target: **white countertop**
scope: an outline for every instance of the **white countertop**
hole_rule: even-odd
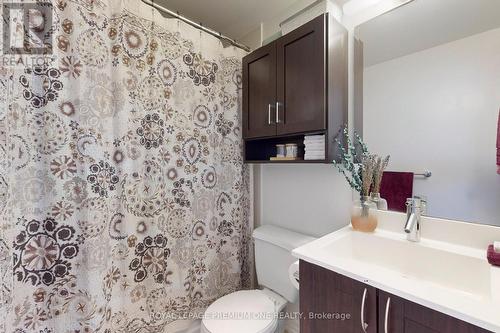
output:
[[[372,235],[355,231],[349,226],[327,235],[319,239],[293,250],[293,256],[362,282],[387,292],[494,332],[500,332],[500,268],[488,265],[486,258],[486,248],[488,244],[500,238],[500,228],[491,226],[477,225],[439,219],[425,218],[422,222],[422,240],[418,244],[407,241],[403,229],[405,214],[384,212],[379,215],[379,227]]]

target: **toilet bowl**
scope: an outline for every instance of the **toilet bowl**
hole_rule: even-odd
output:
[[[250,290],[238,291],[227,295],[219,299],[210,305],[205,312],[201,327],[201,333],[221,333],[225,332],[252,333],[271,333],[280,332],[280,329],[283,325],[280,314],[284,309],[287,303],[285,299],[269,290],[265,289],[263,290]]]
[[[204,314],[201,326],[201,333],[282,333],[284,329],[284,323],[282,314],[288,302],[298,302],[298,284],[292,284],[292,280],[297,278],[288,270],[295,261],[290,251],[315,239],[314,238],[271,225],[265,225],[254,230],[253,236],[255,243],[255,259],[258,283],[262,289],[237,291],[224,296],[217,300],[208,307]]]

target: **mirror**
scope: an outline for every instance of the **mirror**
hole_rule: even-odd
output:
[[[500,106],[500,0],[415,0],[405,5],[357,26],[355,30],[355,119],[362,119],[362,135],[371,152],[383,155],[392,155],[388,170],[421,174],[427,171],[433,172],[431,177],[414,175],[413,194],[427,197],[427,215],[431,216],[500,226],[500,176],[497,172],[497,128]]]

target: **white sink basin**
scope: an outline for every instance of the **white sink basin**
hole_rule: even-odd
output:
[[[313,263],[403,298],[468,322],[494,332],[500,332],[500,268],[492,267],[487,263],[485,248],[474,247],[424,237],[417,243],[408,241],[402,227],[400,232],[380,227],[376,232],[370,234],[353,231],[351,227],[346,227],[296,249],[292,252],[297,258]],[[449,235],[449,230],[445,230],[442,234]]]
[[[482,258],[475,257],[469,253],[462,253],[452,252],[453,248],[439,248],[437,242],[429,242],[413,243],[408,241],[401,235],[388,232],[384,233],[368,234],[357,232],[348,232],[324,245],[322,250],[329,254],[333,254],[340,259],[356,261],[377,270],[387,270],[406,279],[432,283],[436,287],[450,289],[460,292],[466,293],[470,296],[480,298],[491,298],[491,282],[490,265]]]

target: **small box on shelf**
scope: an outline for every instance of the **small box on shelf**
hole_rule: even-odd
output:
[[[295,161],[302,160],[302,158],[296,157],[288,157],[284,156],[286,157],[270,157],[270,161]]]

